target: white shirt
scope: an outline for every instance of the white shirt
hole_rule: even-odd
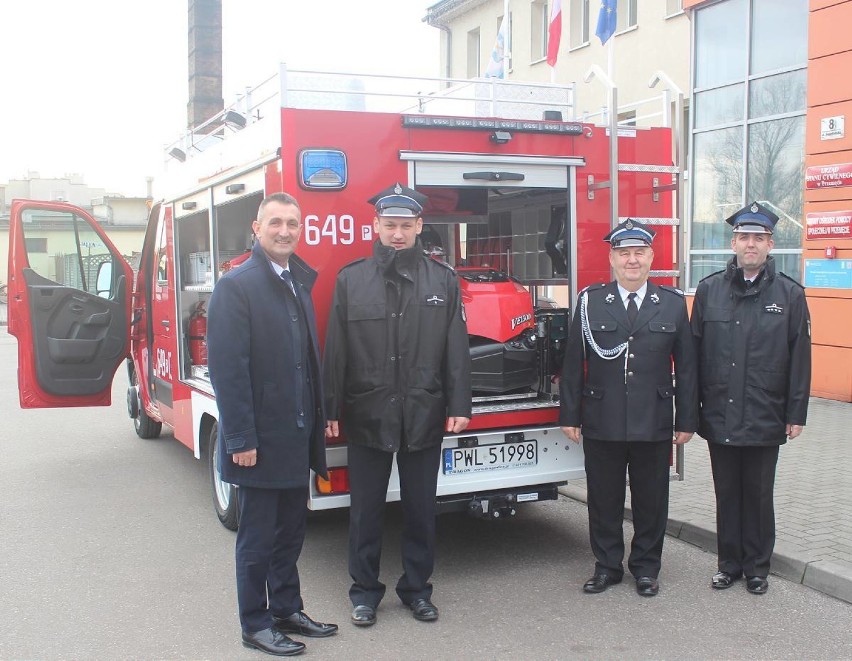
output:
[[[287,271],[290,272],[289,266],[285,269],[278,264],[270,260],[268,260],[277,276],[280,278],[283,271]],[[291,281],[290,287],[295,296],[295,290],[294,285]]]
[[[647,280],[636,292],[636,300],[637,308],[641,308],[642,303],[647,292]],[[631,292],[625,289],[619,284],[617,284],[618,290],[626,310],[629,301],[628,296]]]

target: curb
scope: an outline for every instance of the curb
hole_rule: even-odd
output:
[[[810,588],[852,604],[852,565],[812,559],[808,551],[788,542],[777,541],[771,558],[772,574],[795,583],[800,583]],[[716,531],[698,522],[669,518],[666,529],[666,534],[715,554],[717,549]],[[566,485],[558,488],[559,493],[578,502],[587,503],[586,489],[570,485]],[[625,506],[625,518],[632,520],[632,510]]]

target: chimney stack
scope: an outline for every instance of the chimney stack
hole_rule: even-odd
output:
[[[188,0],[188,79],[189,89],[187,114],[189,130],[193,129],[218,113],[224,108],[222,88],[222,0]]]

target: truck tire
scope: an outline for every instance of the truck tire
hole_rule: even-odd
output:
[[[217,465],[218,457],[218,444],[217,440],[218,430],[218,423],[214,423],[211,428],[208,443],[208,463],[214,508],[219,520],[224,527],[230,530],[237,530],[239,522],[238,497],[238,489],[233,485],[222,481]]]
[[[135,408],[135,416],[131,413],[133,420],[135,430],[138,436],[143,439],[153,439],[160,436],[162,428],[162,422],[156,421],[149,417],[146,413],[138,392],[139,386],[138,377],[134,371],[132,379],[132,384],[131,389],[136,389],[137,405]]]

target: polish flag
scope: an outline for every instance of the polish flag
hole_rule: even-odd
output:
[[[548,34],[547,55],[547,62],[552,68],[556,65],[562,29],[562,21],[561,0],[552,0],[551,10]]]

